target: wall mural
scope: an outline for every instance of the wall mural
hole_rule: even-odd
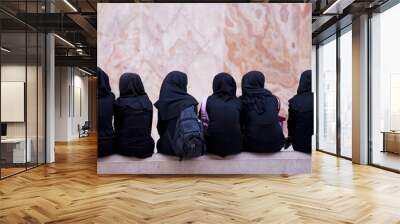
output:
[[[133,4],[129,3],[111,4],[98,4],[98,42],[98,66],[106,72],[109,76],[111,88],[117,98],[119,95],[118,84],[120,76],[125,72],[132,72],[140,75],[147,93],[151,101],[155,103],[158,98],[162,81],[170,71],[178,70],[188,74],[188,92],[200,102],[206,96],[212,94],[212,82],[215,75],[221,72],[227,72],[233,76],[238,86],[237,96],[241,95],[241,79],[244,74],[252,70],[260,70],[265,76],[266,82],[265,87],[280,99],[281,105],[280,116],[288,117],[288,100],[296,94],[300,76],[302,72],[311,68],[311,4],[302,4],[242,3],[227,3],[209,4],[203,3],[181,4],[175,3],[151,4],[143,3]],[[154,107],[152,135],[156,142],[158,138],[156,123],[157,111]],[[284,132],[288,133],[284,124]]]

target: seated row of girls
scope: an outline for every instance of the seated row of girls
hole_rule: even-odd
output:
[[[243,95],[238,99],[236,95],[236,84],[232,76],[226,73],[220,73],[213,80],[213,94],[203,103],[200,115],[206,128],[207,152],[223,156],[236,154],[242,151],[259,152],[275,152],[280,151],[284,143],[284,136],[278,119],[279,103],[276,97],[269,91],[264,88],[264,76],[261,72],[253,71],[244,76],[242,82]],[[114,123],[116,131],[116,138],[118,153],[129,156],[144,158],[152,155],[154,144],[150,134],[151,128],[152,106],[145,92],[139,76],[134,74],[124,74],[120,80],[120,89],[121,95],[114,105],[115,114]],[[168,74],[163,82],[160,92],[160,97],[155,105],[158,110],[158,122],[157,127],[160,137],[156,147],[159,153],[170,155],[175,155],[171,145],[171,135],[175,133],[176,121],[181,111],[190,106],[198,107],[197,101],[187,93],[187,76],[183,73],[175,71]],[[297,98],[298,94],[288,103],[298,105],[293,107],[289,106],[289,136],[293,143],[294,149],[305,152],[311,152],[311,134],[297,129],[309,128],[304,126],[302,121],[298,121],[295,117],[297,109],[306,109]],[[112,138],[102,138],[99,124],[99,157],[108,153],[101,153],[100,147],[103,145],[109,147],[113,144],[104,144],[104,139],[112,140]],[[311,95],[311,106],[312,104],[311,81],[311,72],[305,72],[300,80],[305,80],[309,73],[309,91]],[[300,142],[307,142],[309,137],[310,144],[298,144],[297,134],[307,139],[300,139]],[[104,87],[113,99],[113,96],[109,87]],[[107,78],[100,78],[100,73],[99,78],[99,86],[102,79],[108,82]],[[312,125],[312,105],[311,107],[311,127]],[[99,110],[102,104],[99,100]],[[302,147],[309,145],[309,149]],[[110,121],[107,126],[112,126]],[[124,89],[128,90],[125,95]]]
[[[115,96],[111,91],[108,75],[98,67],[97,75],[98,81],[97,103],[98,105],[98,157],[104,157],[116,153],[127,156],[132,156],[140,158],[145,158],[151,156],[154,150],[154,141],[151,136],[151,131],[153,111],[152,103],[145,92],[143,84],[140,78],[137,74],[129,73],[124,73],[120,78],[119,84],[120,96],[116,101]],[[114,117],[114,129],[113,126],[113,115]]]
[[[115,95],[112,93],[107,74],[101,69],[97,67],[97,130],[97,137],[98,157],[102,157],[110,155],[114,153],[113,146],[113,139],[114,133],[112,121],[114,112],[113,111],[113,107],[115,100]]]
[[[264,76],[261,72],[253,71],[243,76],[242,83],[242,97],[236,98],[236,83],[232,76],[226,73],[221,73],[215,76],[213,83],[213,94],[204,101],[200,112],[200,116],[206,128],[207,152],[223,156],[240,153],[241,151],[258,152],[276,152],[282,149],[284,142],[284,136],[278,118],[279,107],[277,98],[269,91],[264,88]]]

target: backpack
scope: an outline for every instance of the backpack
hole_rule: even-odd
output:
[[[179,118],[177,119],[175,131],[174,136],[170,138],[174,152],[181,159],[188,159],[198,157],[204,155],[206,152],[206,148],[205,144],[203,127],[201,123],[196,114],[194,106],[191,106],[181,111]]]

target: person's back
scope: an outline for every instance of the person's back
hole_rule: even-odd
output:
[[[228,103],[222,100],[211,96],[207,101],[206,109],[209,117],[209,125],[206,132],[207,152],[221,156],[225,156],[240,153],[242,146],[242,136],[241,132],[240,119],[241,105],[239,99],[230,100]]]
[[[115,116],[114,121],[116,137],[116,143],[118,147],[118,153],[127,156],[134,156],[140,158],[145,158],[151,156],[154,151],[154,141],[151,136],[152,118],[153,111],[152,108],[152,104],[144,90],[144,88],[140,78],[137,74],[126,73],[120,77],[120,98],[118,98],[115,104]]]
[[[98,86],[97,97],[98,125],[97,129],[98,147],[98,157],[102,157],[107,156],[113,154],[113,128],[112,124],[113,112],[113,106],[115,99],[115,97],[110,88],[109,79],[107,75],[104,71],[97,67]]]
[[[297,93],[294,97],[289,100],[289,107],[288,130],[288,136],[289,142],[291,142],[294,150],[309,153],[311,153],[312,144],[313,126],[313,94],[311,91],[311,71],[307,69],[301,76]]]
[[[268,153],[277,152],[281,150],[284,144],[284,137],[282,129],[279,122],[278,112],[279,104],[278,99],[268,90],[264,88],[265,79],[263,73],[256,71],[252,71],[245,75],[242,80],[242,88],[243,94],[241,97],[243,108],[242,123],[244,139],[243,151],[256,152],[263,152]]]
[[[209,120],[208,127],[206,131],[207,152],[221,156],[225,156],[240,153],[242,146],[242,139],[240,121],[241,105],[240,101],[236,96],[236,83],[232,76],[226,73],[221,73],[214,77],[213,86],[213,95],[207,98],[206,109]]]
[[[163,154],[176,156],[173,146],[172,140],[175,134],[176,124],[179,116],[183,110],[191,106],[197,107],[197,101],[191,96],[187,92],[187,86],[188,82],[186,74],[178,71],[171,71],[166,77],[163,81],[160,92],[159,100],[155,104],[155,106],[158,110],[158,114],[157,129],[160,136],[159,140],[157,142],[157,151]]]

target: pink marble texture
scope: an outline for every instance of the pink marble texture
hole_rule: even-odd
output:
[[[153,103],[158,99],[159,91],[163,79],[167,73],[173,70],[179,70],[188,74],[189,81],[188,92],[201,101],[204,96],[209,95],[212,91],[212,81],[215,74],[224,71],[232,74],[238,85],[238,97],[241,93],[240,87],[242,75],[251,70],[260,70],[266,77],[266,87],[281,99],[281,115],[287,117],[288,101],[296,92],[299,78],[301,72],[311,68],[311,4],[305,3],[284,3],[280,4],[266,3],[195,3],[189,4],[167,3],[98,3],[98,49],[97,65],[109,74],[113,92],[118,96],[118,81],[123,72],[135,72],[141,76],[146,90]],[[158,138],[155,127],[156,119],[154,118],[153,137]]]

